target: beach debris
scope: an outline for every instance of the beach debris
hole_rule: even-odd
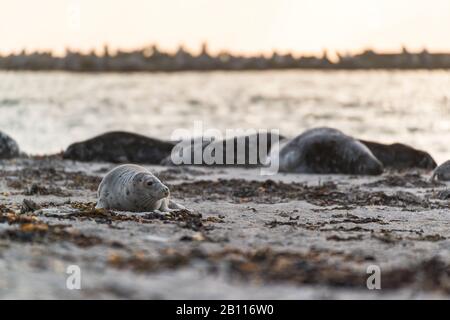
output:
[[[10,208],[9,208],[5,205],[0,203],[0,213],[6,213],[11,212]]]
[[[75,202],[70,203],[72,207],[78,210],[66,215],[65,218],[70,219],[93,220],[97,222],[97,223],[110,224],[114,222],[121,222],[130,221],[140,223],[154,223],[154,220],[160,220],[166,223],[174,222],[182,228],[190,229],[195,231],[206,230],[210,230],[214,227],[209,223],[219,223],[223,222],[220,218],[210,217],[203,219],[202,215],[188,210],[178,210],[165,214],[157,212],[136,213],[130,212],[119,212],[108,210],[95,208],[96,203],[90,202],[85,203]],[[208,226],[204,224],[208,222]]]
[[[206,263],[208,272],[213,274],[222,269],[230,278],[255,283],[286,283],[300,285],[327,285],[332,287],[357,288],[366,289],[366,264],[376,261],[375,257],[368,255],[358,255],[323,249],[312,249],[304,253],[274,250],[269,248],[262,248],[251,250],[244,250],[233,247],[229,247],[216,251],[208,252],[197,248],[189,251],[185,251],[169,248],[161,252],[159,258],[149,257],[142,253],[135,253],[129,256],[116,253],[109,256],[108,263],[112,267],[120,269],[128,269],[137,272],[151,273],[163,270],[170,270],[182,268],[199,261]],[[441,280],[450,278],[449,265],[437,257],[433,257],[407,266],[401,265],[391,265],[383,270],[383,289],[399,289],[413,285],[417,286],[424,290],[438,290],[445,293],[450,293],[450,282]],[[345,238],[331,236],[329,241],[354,241]],[[347,263],[352,261],[352,265]]]
[[[121,255],[118,253],[113,253],[109,255],[107,263],[111,266],[118,269],[130,269],[136,272],[155,272],[161,270],[167,270],[176,269],[188,265],[191,261],[191,256],[184,254],[172,249],[168,249],[161,252],[162,256],[160,259],[147,257],[143,252],[135,252],[127,256]]]
[[[176,166],[178,167],[170,167],[164,170],[155,173],[155,176],[162,180],[192,180],[192,176],[199,176],[211,174],[211,170],[201,169],[195,169],[188,167]]]
[[[447,238],[439,234],[432,234],[424,235],[423,232],[418,232],[414,230],[405,230],[411,233],[415,233],[418,235],[414,237],[410,236],[404,237],[396,233],[401,230],[389,230],[383,229],[378,232],[373,232],[370,237],[389,244],[394,244],[399,242],[408,240],[411,241],[417,241],[436,242],[446,240]]]
[[[4,170],[0,171],[0,177],[4,177],[7,181],[7,186],[16,189],[26,189],[22,194],[29,195],[52,195],[64,197],[71,196],[71,192],[68,189],[80,190],[78,189],[96,191],[101,180],[101,177],[88,175],[82,172],[66,171],[63,167],[57,169],[49,164],[48,167],[44,165],[46,160],[43,160],[44,164],[39,165],[39,168],[31,167],[27,167],[14,170]]]
[[[197,232],[191,235],[185,235],[180,238],[180,241],[195,241],[199,242],[207,240],[207,238],[204,234],[200,232]]]
[[[318,206],[341,206],[348,208],[358,206],[381,206],[400,207],[406,210],[415,210],[415,208],[440,208],[444,207],[442,204],[430,202],[428,199],[420,197],[410,192],[400,191],[389,193],[382,191],[368,191],[355,186],[348,189],[339,189],[335,183],[325,183],[319,186],[315,185],[309,186],[305,184],[295,183],[274,182],[273,180],[259,181],[239,179],[232,179],[226,180],[220,179],[217,181],[205,180],[171,185],[172,194],[180,198],[185,198],[187,197],[213,201],[220,200],[230,200],[236,203],[246,203],[250,202],[261,203],[275,203],[286,202],[292,200],[302,200]]]
[[[168,242],[169,240],[168,238],[154,235],[148,235],[144,237],[146,238],[145,239],[149,241],[158,242]]]
[[[37,203],[30,199],[24,199],[22,203],[21,210],[19,211],[23,214],[24,213],[33,212],[38,210],[41,209],[41,206],[37,204]]]
[[[71,225],[52,224],[44,222],[34,215],[28,215],[12,213],[0,213],[0,223],[7,223],[10,225],[18,225],[19,228],[7,229],[1,232],[0,233],[0,239],[20,242],[37,243],[42,243],[46,244],[54,242],[68,241],[80,247],[88,247],[105,243],[102,239],[96,236],[90,235],[86,235],[75,229],[69,227]]]
[[[360,235],[344,237],[337,235],[332,235],[327,237],[326,240],[329,241],[358,241],[363,240],[363,235],[359,234]]]
[[[37,195],[43,196],[41,195],[54,195],[58,196],[65,197],[71,196],[71,193],[63,190],[59,187],[49,187],[43,186],[37,183],[33,183],[30,187],[28,187],[24,193],[24,194],[28,196]]]
[[[364,187],[370,188],[379,187],[377,188],[388,187],[416,188],[434,188],[444,186],[446,185],[437,181],[431,181],[422,177],[420,174],[416,173],[404,173],[406,174],[398,175],[399,174],[383,176],[383,178],[374,182],[363,184]]]

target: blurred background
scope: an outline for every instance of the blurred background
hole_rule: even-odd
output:
[[[38,2],[3,0],[0,21],[0,129],[14,137],[25,152],[36,154],[59,152],[69,144],[109,130],[127,130],[165,139],[177,128],[192,128],[194,121],[203,121],[206,127],[222,129],[231,128],[279,129],[284,135],[293,136],[311,127],[331,126],[358,137],[385,142],[403,142],[428,151],[440,162],[450,158],[450,61],[450,2],[445,0],[365,0],[267,0],[263,1],[157,0],[98,1],[76,0],[42,0]]]

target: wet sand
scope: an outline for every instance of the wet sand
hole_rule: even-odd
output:
[[[429,182],[429,175],[420,172],[388,173],[378,177],[360,177],[337,175],[306,175],[280,174],[273,176],[259,176],[259,169],[179,168],[148,166],[170,188],[174,199],[194,212],[178,211],[166,216],[155,213],[132,213],[95,210],[96,189],[103,175],[115,165],[104,163],[81,163],[46,157],[0,161],[0,298],[76,299],[93,298],[180,299],[272,299],[361,298],[365,299],[396,298],[450,298],[450,213],[449,209],[450,193],[444,183]],[[66,289],[66,268],[77,264],[81,269],[81,290]],[[368,290],[366,285],[368,265],[378,265],[381,269],[381,290]]]

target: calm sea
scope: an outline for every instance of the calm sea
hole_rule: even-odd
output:
[[[203,121],[205,128],[216,128],[222,130],[232,128],[279,129],[283,135],[294,136],[309,128],[320,126],[334,127],[357,137],[384,142],[403,142],[428,151],[440,162],[450,159],[450,71],[365,71],[343,72],[293,71],[269,72],[235,72],[148,74],[83,74],[56,72],[0,72],[0,129],[14,137],[24,151],[35,154],[41,154],[61,151],[71,143],[110,130],[127,130],[159,138],[169,138],[174,130],[179,128],[192,129],[195,121]]]

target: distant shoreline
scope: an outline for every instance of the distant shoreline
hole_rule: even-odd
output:
[[[329,60],[326,50],[321,57],[313,56],[296,56],[292,53],[282,54],[275,52],[270,56],[259,55],[247,56],[237,55],[227,52],[211,55],[205,44],[199,54],[192,54],[181,47],[176,53],[172,53],[160,51],[156,46],[148,47],[133,51],[119,51],[112,55],[106,45],[101,55],[93,52],[87,54],[69,50],[61,57],[54,56],[52,52],[47,51],[29,52],[23,51],[18,54],[0,55],[0,70],[13,71],[58,71],[81,72],[172,72],[195,71],[201,72],[218,71],[254,71],[277,70],[323,70],[327,71],[376,70],[450,70],[450,53],[431,53],[426,50],[419,52],[410,52],[404,48],[399,53],[378,53],[372,50],[367,50],[361,53],[353,55],[338,55],[338,59],[334,61]]]
[[[409,71],[450,71],[450,67],[446,68],[383,68],[328,68],[327,69],[321,68],[288,68],[278,69],[274,68],[268,69],[213,69],[205,70],[201,69],[167,70],[129,70],[131,71],[123,70],[78,70],[56,69],[0,69],[0,72],[24,72],[37,73],[41,72],[56,73],[60,72],[64,73],[83,74],[93,74],[91,75],[100,74],[164,74],[187,73],[205,73],[224,72],[228,73],[251,72],[258,72],[287,71],[285,72],[294,71],[304,71],[308,72],[312,71],[329,72],[331,73],[345,71],[355,72],[366,71],[392,71],[396,72]]]

